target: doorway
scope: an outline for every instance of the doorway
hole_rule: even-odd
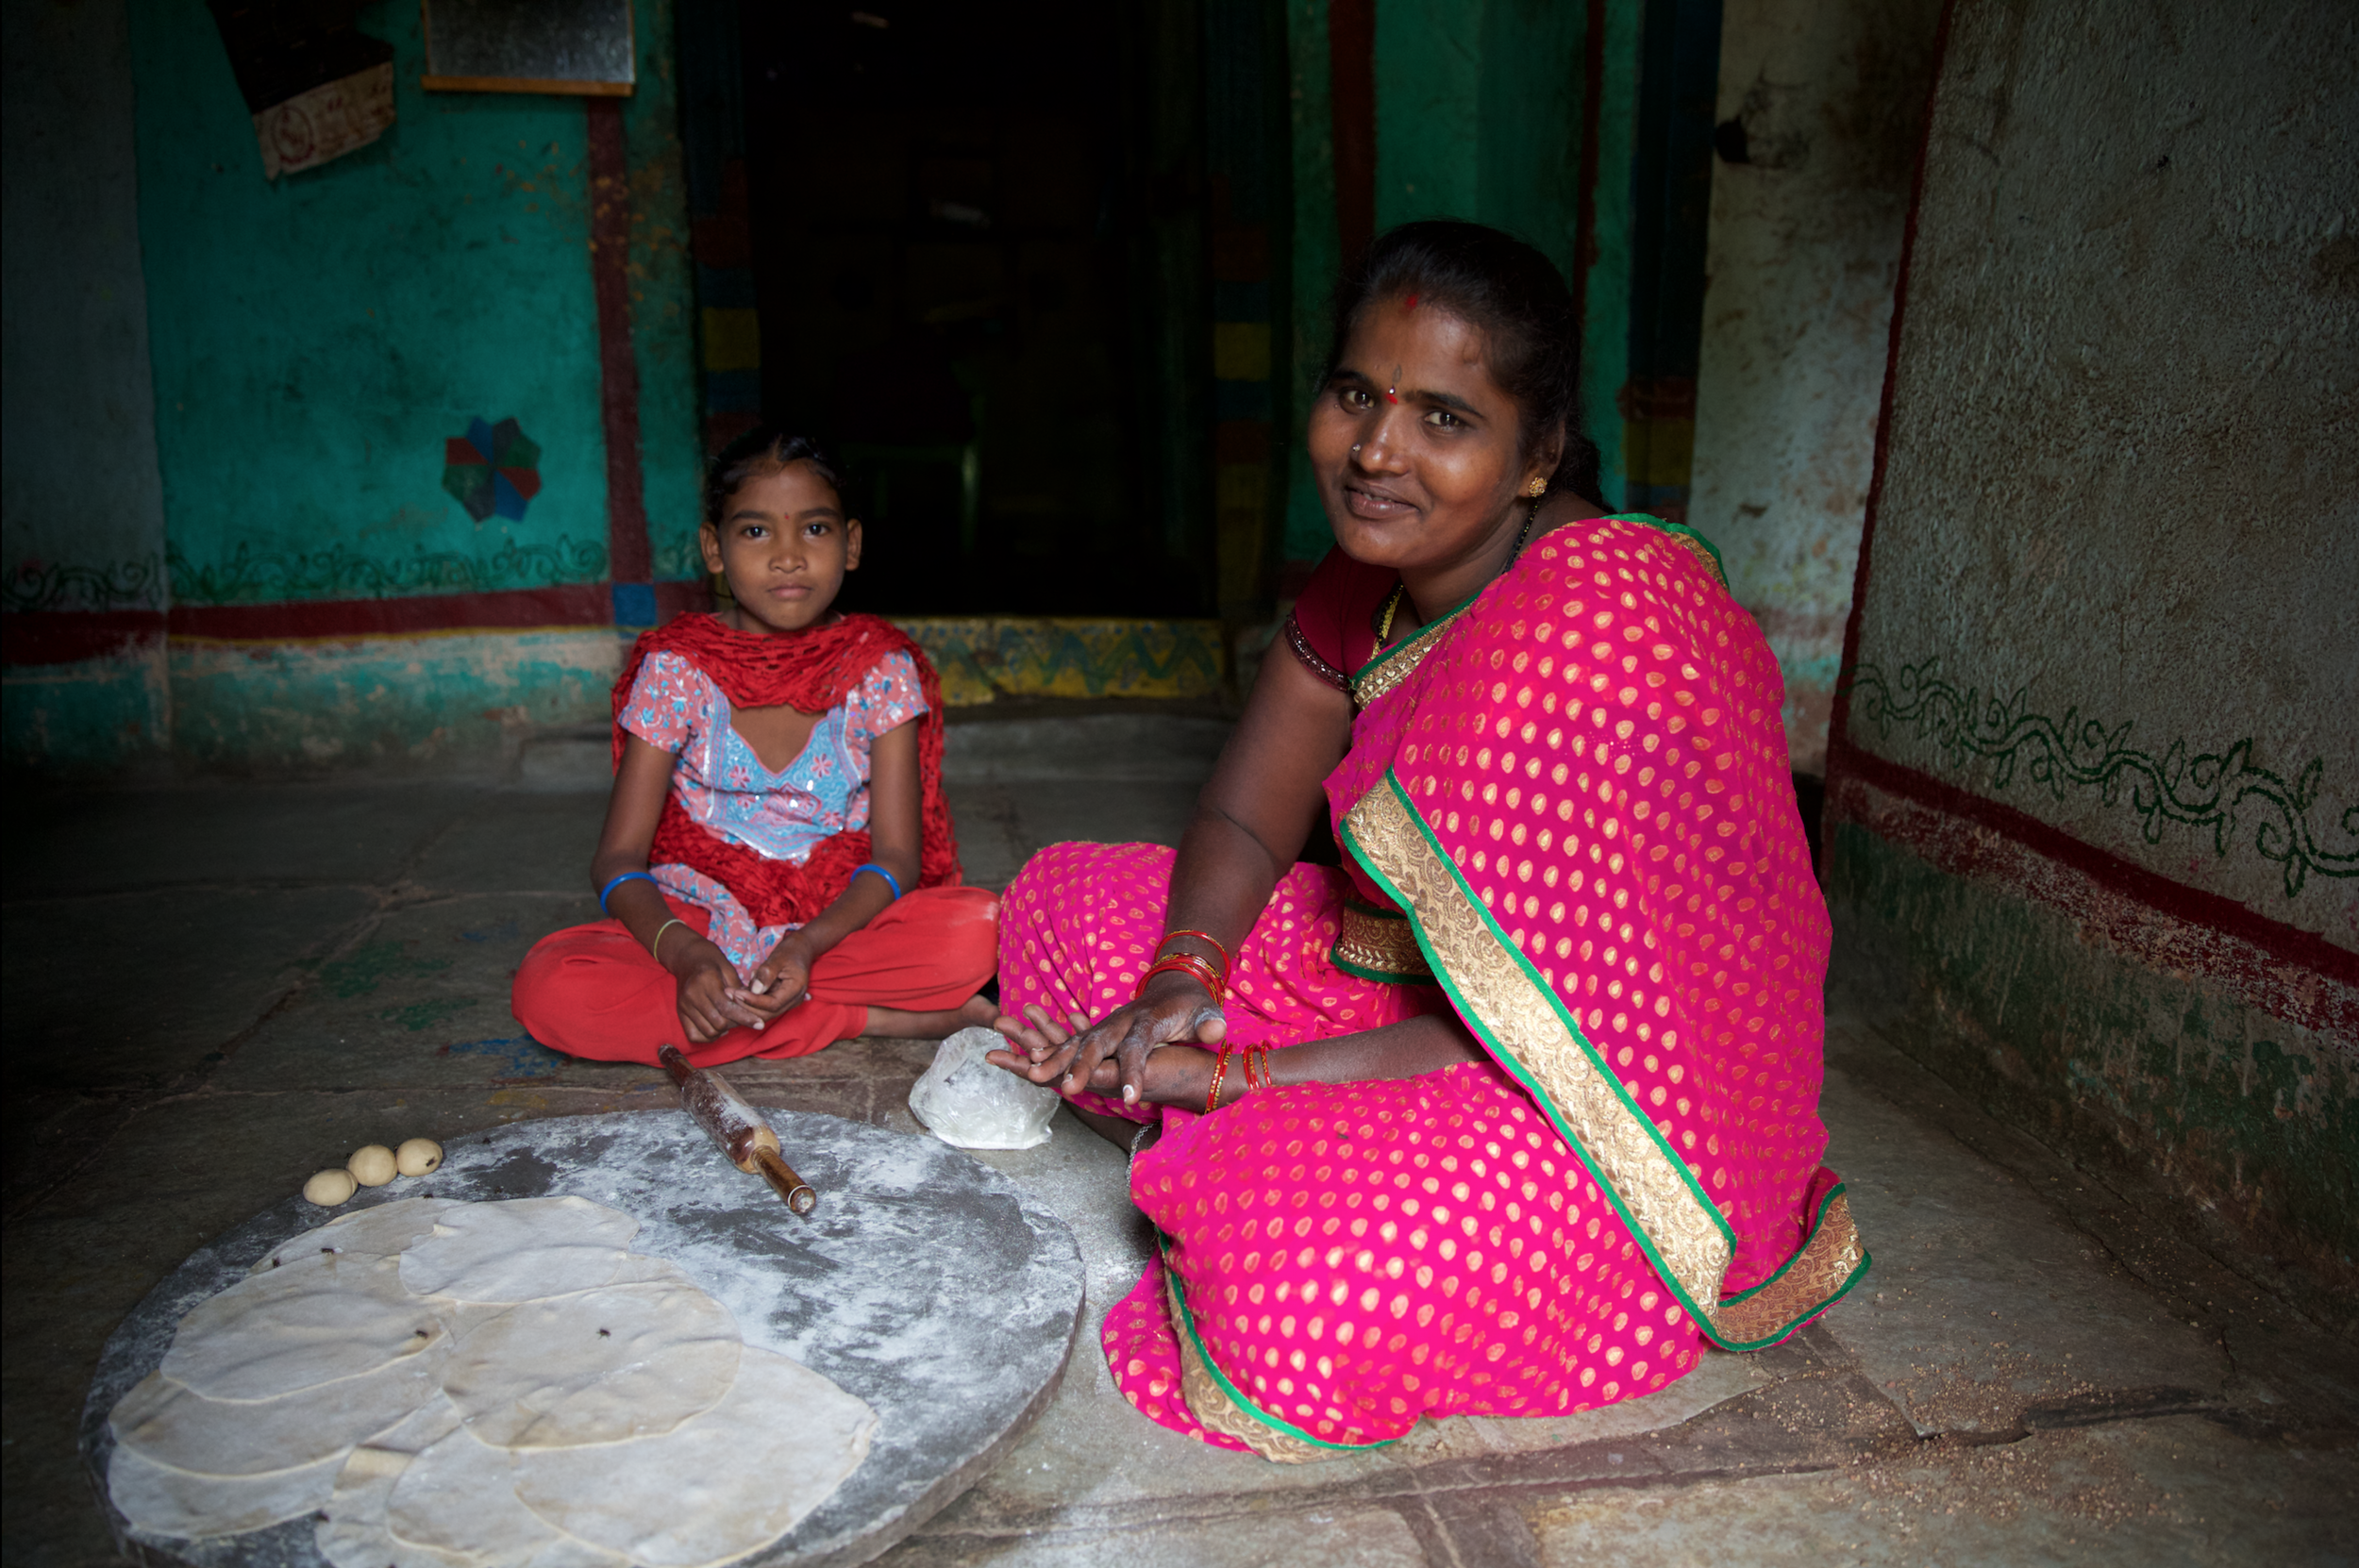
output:
[[[846,582],[845,607],[905,613],[1199,615],[1211,610],[1213,582],[1206,468],[1210,419],[1188,393],[1208,373],[1183,359],[1209,340],[1198,142],[1188,118],[1202,114],[1192,7],[1046,1],[1016,8],[925,0],[856,10],[838,1],[743,7],[740,16],[754,285],[761,326],[761,401],[769,416],[829,439],[847,465],[847,502],[867,528],[868,567]]]

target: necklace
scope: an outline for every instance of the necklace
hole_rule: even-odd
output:
[[[1397,583],[1384,604],[1377,629],[1377,647],[1383,647],[1390,642],[1394,621],[1399,607],[1406,597],[1406,584]],[[1502,575],[1514,562],[1528,540],[1537,509],[1536,505],[1530,508],[1507,561],[1502,566],[1498,575]]]

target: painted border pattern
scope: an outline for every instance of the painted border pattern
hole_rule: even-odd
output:
[[[603,541],[579,541],[562,534],[551,543],[507,542],[487,556],[417,550],[409,558],[383,561],[361,554],[340,542],[319,552],[255,551],[242,542],[227,562],[199,566],[174,548],[168,559],[175,605],[234,605],[312,599],[359,599],[428,593],[477,592],[601,581],[607,575],[608,548]]]
[[[138,609],[161,610],[168,594],[162,558],[152,556],[96,566],[24,560],[0,579],[0,609],[11,613]]]
[[[2335,878],[2359,876],[2359,804],[2339,813],[2338,827],[2355,845],[2340,853],[2322,845],[2310,819],[2322,795],[2323,758],[2315,759],[2291,781],[2253,764],[2250,737],[2218,752],[2192,753],[2185,739],[2175,740],[2161,758],[2131,746],[2132,721],[2112,728],[2070,707],[2060,720],[2031,711],[2025,690],[2002,699],[1971,687],[1963,692],[1936,675],[1937,658],[1903,665],[1890,683],[1878,664],[1862,661],[1846,686],[1856,714],[1887,739],[1897,725],[1933,741],[1952,773],[1980,759],[1993,762],[1992,788],[2008,790],[2021,762],[2024,774],[2060,802],[2076,790],[2095,788],[2107,808],[2124,805],[2140,818],[2143,841],[2158,844],[2167,824],[2212,829],[2215,853],[2222,858],[2246,840],[2260,858],[2282,865],[2286,896],[2299,895],[2311,874]]]

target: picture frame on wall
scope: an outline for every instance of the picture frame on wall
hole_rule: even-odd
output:
[[[629,96],[635,86],[635,41],[631,0],[421,0],[426,62],[420,85],[428,92],[514,92],[601,96]]]

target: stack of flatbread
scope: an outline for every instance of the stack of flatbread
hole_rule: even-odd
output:
[[[193,1539],[239,1533],[315,1512],[318,1548],[338,1568],[698,1568],[742,1557],[783,1536],[862,1463],[878,1421],[870,1406],[787,1357],[744,1343],[731,1313],[670,1262],[627,1251],[636,1219],[575,1196],[474,1204],[416,1197],[347,1215],[285,1244],[184,1319],[159,1369],[133,1388],[111,1411],[110,1497],[134,1526]]]

